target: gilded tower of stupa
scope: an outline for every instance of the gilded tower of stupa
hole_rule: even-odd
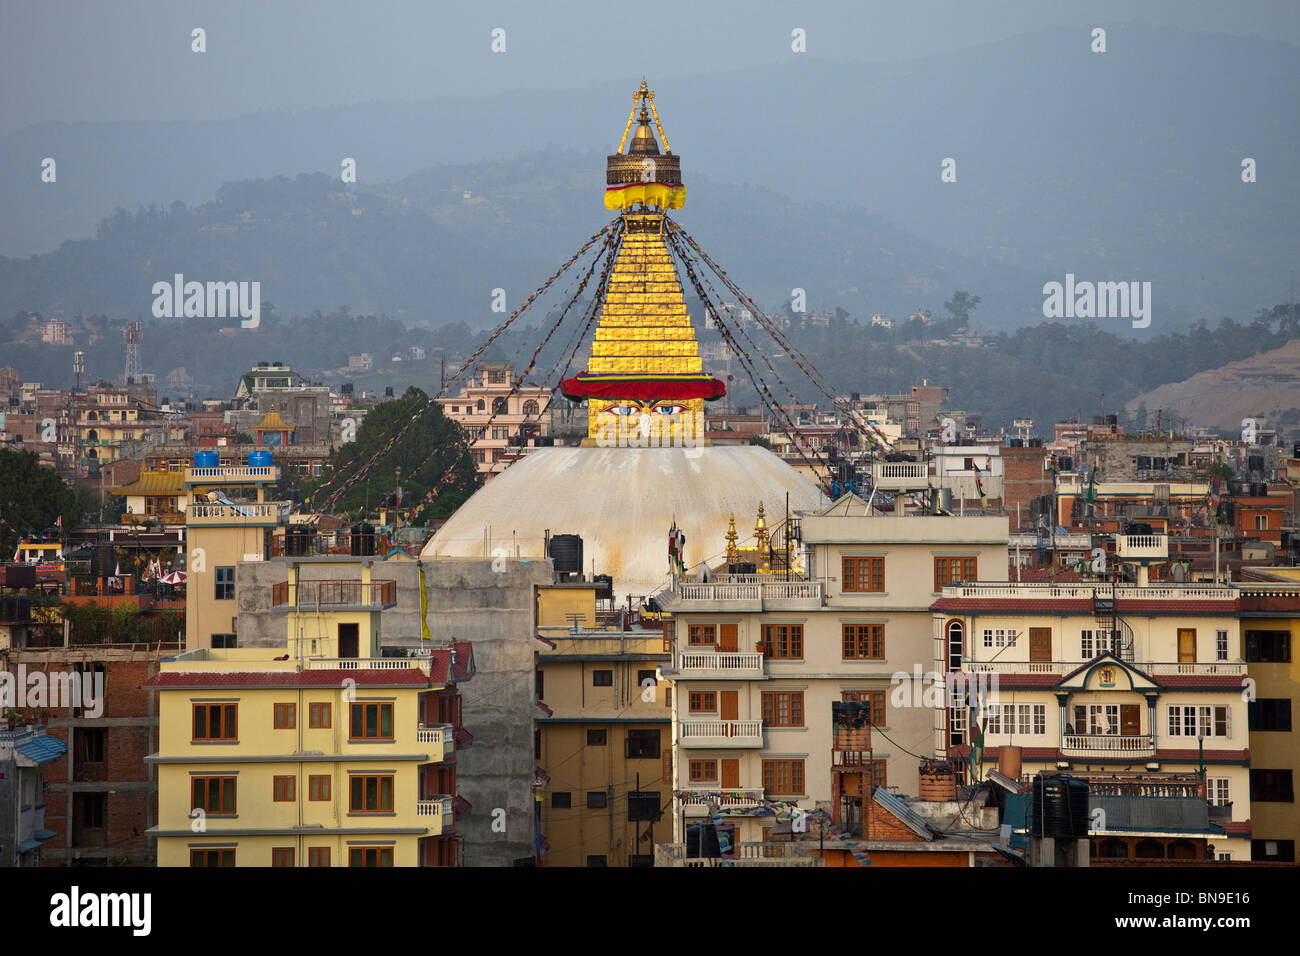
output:
[[[672,153],[658,117],[653,94],[642,79],[617,152],[608,157],[605,207],[622,210],[623,238],[609,278],[607,296],[600,314],[587,370],[561,383],[564,394],[573,400],[588,400],[588,444],[607,446],[677,446],[704,443],[703,403],[726,394],[723,382],[704,372],[683,291],[664,240],[665,210],[683,208],[686,190],[681,181],[679,157]],[[661,153],[654,129],[665,146]]]

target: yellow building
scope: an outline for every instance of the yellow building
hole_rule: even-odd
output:
[[[1092,826],[1092,852],[1099,857],[1143,860],[1202,859],[1200,847],[1211,848],[1217,860],[1250,860],[1252,826],[1250,793],[1253,737],[1243,692],[1248,665],[1240,657],[1239,600],[1235,588],[1198,585],[1148,585],[1141,571],[1138,585],[983,582],[946,587],[932,609],[936,669],[947,671],[953,696],[935,748],[962,762],[977,779],[992,767],[1022,781],[1040,771],[1063,772],[1088,780],[1092,796],[1204,796],[1211,804],[1208,820],[1191,829]],[[1164,535],[1121,535],[1116,543],[1119,559],[1138,563],[1168,560]]]
[[[667,839],[669,824],[656,822],[668,803],[670,771],[670,689],[658,679],[657,668],[668,660],[660,629],[627,629],[622,612],[598,605],[601,583],[576,582],[537,588],[537,622],[542,647],[537,653],[537,759],[546,784],[537,791],[542,864],[554,866],[652,866],[654,842]]]
[[[1300,698],[1300,667],[1293,653],[1300,636],[1300,573],[1294,568],[1246,568],[1240,585],[1242,652],[1252,684],[1253,701],[1249,703],[1251,764],[1250,815],[1252,830],[1252,859],[1296,863],[1296,845],[1300,838],[1300,808],[1295,801],[1295,778],[1300,766],[1300,748],[1293,725],[1296,701]]]
[[[159,672],[144,685],[159,692],[159,750],[146,759],[158,768],[159,824],[148,832],[157,839],[159,866],[456,866],[461,856],[454,829],[457,807],[454,760],[460,709],[457,684],[473,674],[472,645],[460,641],[415,657],[381,657],[380,611],[396,603],[395,582],[371,580],[371,560],[317,559],[292,563],[287,583],[274,589],[273,603],[286,609],[285,648],[197,648],[161,664]],[[303,566],[360,564],[360,580],[327,580],[303,577]]]

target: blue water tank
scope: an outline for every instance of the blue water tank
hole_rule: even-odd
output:
[[[219,467],[220,463],[219,453],[214,451],[201,451],[194,453],[193,460],[193,467],[198,468],[212,468]]]
[[[250,451],[248,454],[248,465],[251,467],[270,467],[273,463],[273,455],[271,451],[263,450],[261,451]]]

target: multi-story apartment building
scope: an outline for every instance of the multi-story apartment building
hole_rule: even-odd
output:
[[[544,646],[537,653],[536,693],[540,704],[536,724],[538,765],[547,778],[539,802],[542,865],[575,866],[648,866],[653,864],[654,843],[668,839],[670,823],[659,822],[671,799],[671,696],[667,683],[659,681],[658,668],[669,661],[661,629],[629,627],[623,612],[598,608],[597,594],[610,592],[601,582],[577,582],[537,586],[538,634]]]
[[[46,798],[41,768],[61,757],[66,750],[65,742],[47,734],[44,725],[31,719],[20,722],[12,719],[0,728],[0,822],[0,867],[42,866],[44,845],[59,834],[46,827]]]
[[[1251,758],[1250,779],[1251,859],[1296,863],[1296,847],[1300,837],[1300,810],[1295,799],[1295,778],[1300,769],[1300,750],[1293,725],[1296,698],[1300,691],[1300,667],[1293,653],[1300,635],[1300,576],[1294,568],[1256,568],[1246,573],[1256,581],[1243,581],[1238,587],[1241,605],[1242,656],[1246,663],[1253,699],[1248,702]]]
[[[789,826],[793,805],[804,811],[821,810],[859,841],[865,839],[872,795],[878,787],[914,794],[918,791],[920,757],[931,755],[934,729],[942,700],[925,690],[933,659],[930,605],[942,588],[954,582],[1006,577],[1008,522],[1000,516],[930,516],[905,510],[901,493],[897,515],[881,515],[854,495],[846,495],[821,514],[800,514],[790,536],[800,541],[803,576],[786,581],[781,574],[714,574],[707,583],[679,582],[659,600],[671,613],[672,662],[663,672],[673,680],[673,842],[692,846],[698,823],[719,806],[727,809],[724,839],[738,844],[770,838],[774,827]]]
[[[287,610],[284,648],[197,648],[166,662],[146,686],[159,692],[160,740],[158,751],[145,759],[158,767],[159,824],[149,832],[157,838],[159,866],[452,866],[462,859],[454,827],[458,811],[454,759],[460,708],[458,684],[473,676],[472,645],[458,641],[408,657],[383,657],[380,612],[396,602],[395,583],[371,579],[372,559],[304,558],[291,563],[288,581],[275,589],[274,601]],[[330,580],[304,576],[303,568],[322,563],[360,565],[360,579]]]
[[[1117,558],[1140,565],[1137,586],[1098,583],[1048,584],[978,582],[946,587],[933,605],[934,667],[949,672],[953,691],[944,726],[936,730],[935,751],[967,763],[968,770],[979,777],[987,764],[1022,769],[1026,775],[1060,769],[1116,793],[1152,793],[1204,771],[1204,795],[1219,809],[1210,817],[1215,827],[1203,834],[1218,859],[1249,859],[1251,831],[1249,717],[1245,696],[1247,667],[1240,654],[1239,595],[1232,587],[1148,584],[1145,565],[1169,558],[1164,535],[1122,535],[1117,543]],[[1097,825],[1091,832],[1095,853],[1112,857],[1178,858],[1191,844],[1186,833],[1111,832]]]
[[[518,455],[511,449],[549,435],[551,426],[550,390],[540,386],[526,386],[515,381],[513,367],[507,364],[481,364],[475,368],[474,379],[456,395],[438,398],[444,414],[464,427],[471,438],[471,451],[478,471],[485,481],[502,472]]]

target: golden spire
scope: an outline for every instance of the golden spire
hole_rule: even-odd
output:
[[[738,536],[736,529],[734,512],[730,518],[729,527],[726,536],[727,545],[726,550],[726,554],[728,565],[738,563],[739,551],[737,544]]]
[[[762,552],[766,552],[770,546],[770,540],[765,519],[763,503],[760,500],[755,528],[756,547]]]

